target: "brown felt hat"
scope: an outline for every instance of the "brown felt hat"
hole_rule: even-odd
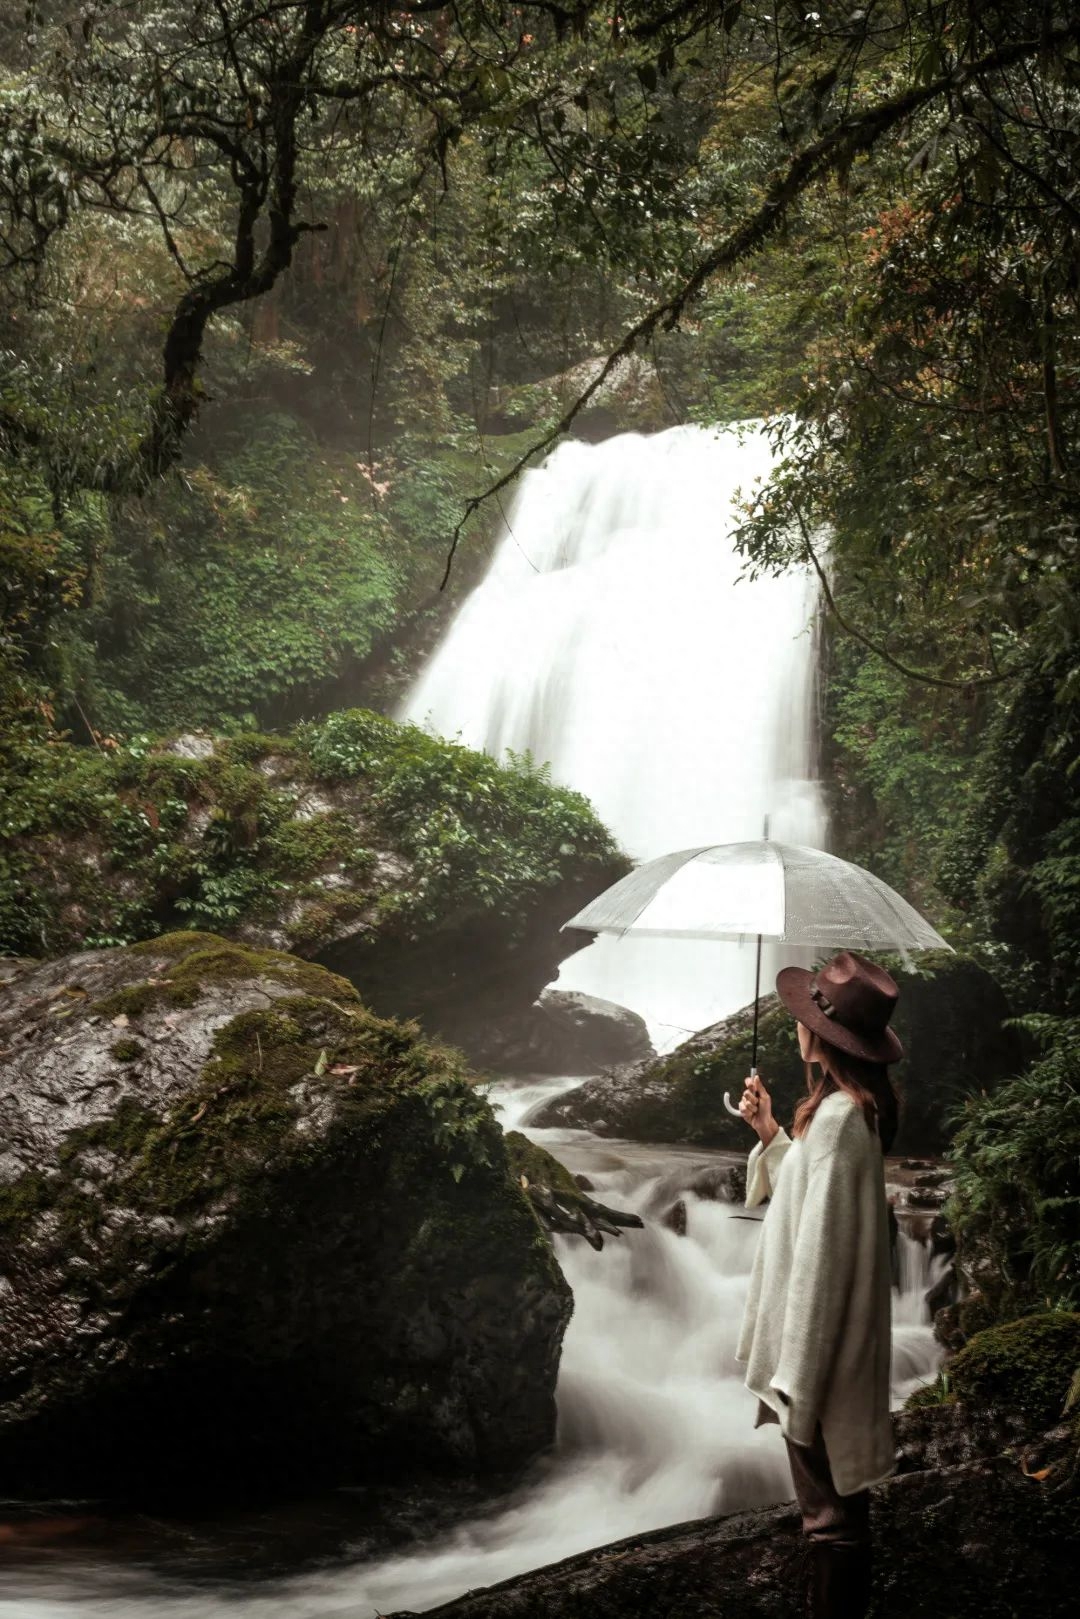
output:
[[[782,1002],[795,1017],[827,1043],[851,1055],[880,1063],[894,1063],[903,1056],[903,1046],[895,1033],[888,1025],[900,993],[889,972],[860,956],[844,950],[814,972],[798,967],[787,967],[778,974],[775,987]]]

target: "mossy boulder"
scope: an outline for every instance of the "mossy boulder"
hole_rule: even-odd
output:
[[[1080,1369],[1080,1313],[1069,1311],[1044,1311],[988,1327],[973,1335],[949,1360],[936,1381],[913,1395],[907,1404],[914,1409],[957,1400],[973,1412],[1014,1413],[1031,1429],[1050,1427],[1064,1418],[1073,1380]]]
[[[368,1480],[422,1467],[475,1473],[515,1467],[552,1440],[556,1362],[572,1301],[547,1239],[509,1168],[501,1129],[456,1053],[422,1042],[416,1028],[373,1017],[350,985],[309,961],[186,932],[119,950],[85,952],[46,964],[6,963],[0,1001],[0,1046],[7,1061],[0,1093],[0,1489],[10,1494],[110,1492]]]
[[[584,798],[551,782],[525,758],[502,762],[364,710],[347,710],[283,736],[193,734],[154,744],[141,739],[105,754],[59,742],[25,750],[6,766],[1,752],[0,952],[35,956],[130,943],[181,927],[205,928],[254,945],[291,951],[343,970],[380,1012],[423,1018],[427,1027],[488,1056],[484,1042],[497,1050],[501,1015],[542,1022],[530,1006],[572,945],[558,931],[565,918],[628,865]]]
[[[1080,1479],[1080,1314],[1067,1311],[1045,1311],[983,1328],[948,1358],[936,1379],[911,1395],[894,1419],[902,1471],[944,1469],[1002,1455],[1016,1456],[1025,1475],[1050,1482],[1055,1489],[1075,1488]]]
[[[742,1081],[749,1070],[752,1008],[735,1013],[657,1060],[611,1070],[554,1099],[529,1119],[537,1127],[584,1127],[599,1135],[657,1142],[675,1142],[746,1150],[750,1142],[745,1124],[728,1114],[722,1100],[725,1088],[741,1095]],[[794,1023],[773,996],[763,1000],[759,1025],[759,1067],[772,1092],[778,1118],[788,1116],[804,1085]]]
[[[966,1094],[991,1089],[1014,1071],[1022,1059],[1018,1039],[1001,1025],[1009,1012],[1003,993],[991,975],[970,958],[941,951],[922,957],[912,972],[893,959],[882,958],[900,985],[901,996],[894,1021],[907,1055],[892,1073],[901,1094],[901,1127],[892,1151],[899,1153],[940,1153],[948,1143],[952,1116]],[[584,1127],[602,1135],[746,1150],[752,1139],[743,1122],[729,1114],[722,1103],[725,1089],[737,1100],[751,1061],[753,1011],[748,1006],[699,1034],[660,1059],[602,1075],[548,1104],[531,1122],[539,1126]],[[771,1093],[776,1116],[787,1124],[806,1085],[794,1020],[773,994],[762,998],[759,1023],[758,1068]]]

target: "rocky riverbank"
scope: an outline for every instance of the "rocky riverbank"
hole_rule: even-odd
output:
[[[1075,1612],[1074,1568],[1080,1552],[1080,1416],[1067,1405],[1080,1362],[1080,1315],[1056,1311],[978,1335],[952,1363],[951,1386],[928,1389],[895,1418],[900,1471],[871,1491],[875,1560],[873,1619],[908,1619],[946,1612],[955,1619],[1013,1619],[1022,1612],[1060,1619]],[[647,1613],[715,1619],[800,1619],[806,1554],[796,1510],[783,1506],[683,1524],[618,1541],[428,1610],[433,1619],[624,1619]],[[404,1610],[391,1619],[417,1619]]]
[[[955,1619],[1015,1619],[1019,1613],[1038,1612],[1045,1619],[1070,1619],[1075,1610],[1075,1583],[1071,1570],[1080,1551],[1076,1494],[1055,1496],[1007,1462],[985,1461],[946,1471],[905,1474],[873,1490],[872,1522],[880,1555],[875,1582],[873,1619],[911,1619],[944,1611]],[[428,1611],[432,1619],[631,1619],[645,1613],[712,1619],[802,1619],[806,1559],[796,1510],[780,1507],[671,1528],[617,1542]],[[390,1619],[415,1619],[403,1610]]]

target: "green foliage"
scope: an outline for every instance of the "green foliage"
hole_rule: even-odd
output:
[[[397,915],[409,926],[431,919],[460,903],[469,903],[526,921],[530,896],[558,882],[569,861],[613,859],[616,849],[582,795],[551,783],[546,766],[537,767],[530,756],[508,753],[504,762],[433,737],[413,725],[400,725],[368,712],[350,710],[302,732],[316,773],[330,782],[366,781],[370,810],[409,859],[415,876],[409,896],[390,894],[381,906],[383,916]]]
[[[1046,1053],[1025,1072],[987,1096],[973,1097],[965,1104],[950,1154],[955,1166],[955,1191],[945,1212],[958,1238],[961,1264],[993,1319],[1006,1319],[1021,1312],[1048,1308],[1080,1308],[1080,1024],[1076,1020],[1024,1019],[1028,1032],[1047,1047]]]
[[[1047,853],[1031,867],[1029,883],[1038,900],[1052,951],[1067,952],[1080,936],[1080,818],[1073,816],[1061,822],[1048,834],[1045,845]]]
[[[254,734],[217,742],[209,758],[187,758],[140,740],[102,753],[61,743],[37,743],[15,749],[1,778],[4,846],[0,858],[0,949],[17,954],[52,953],[83,944],[101,946],[146,938],[183,922],[193,929],[286,928],[291,943],[314,952],[348,919],[363,914],[379,931],[408,936],[473,909],[498,915],[512,939],[529,924],[530,906],[576,871],[610,869],[617,857],[614,844],[581,795],[556,786],[528,757],[497,761],[363,710],[353,709],[280,739]]]
[[[828,764],[839,850],[883,872],[998,974],[1018,1006],[1075,1012],[1080,916],[1070,897],[1076,876],[1071,832],[1080,736],[1076,715],[1080,578],[1077,417],[1072,407],[1080,366],[1076,215],[1065,216],[1049,201],[1060,153],[1077,139],[1072,46],[1061,59],[980,83],[957,123],[916,114],[865,163],[854,163],[841,197],[804,199],[800,226],[833,219],[832,268],[808,283],[818,334],[806,344],[803,377],[773,428],[782,463],[763,489],[749,497],[742,540],[752,571],[817,561],[828,573],[833,601],[825,694]],[[930,65],[899,81],[919,85],[948,61],[950,48],[928,17],[912,58]],[[872,100],[898,69],[883,57],[860,78],[856,96]],[[842,264],[843,295],[830,291]],[[1021,6],[1006,26],[1023,27]]]
[[[285,698],[321,688],[365,659],[394,621],[403,582],[401,561],[394,558],[396,537],[381,516],[356,460],[326,449],[299,420],[282,412],[247,413],[239,441],[230,434],[214,449],[211,462],[195,467],[147,506],[116,517],[110,552],[104,560],[99,601],[85,629],[97,645],[89,708],[99,727],[108,730],[210,725],[277,714]]]
[[[940,846],[937,874],[938,885],[964,912],[985,956],[996,955],[998,972],[1017,1006],[1073,1014],[1080,1008],[1080,989],[1070,961],[1080,945],[1080,911],[1073,901],[1075,850],[1074,807],[1077,760],[1080,756],[1080,710],[1070,684],[1071,656],[1063,655],[1047,668],[1031,668],[998,703],[980,742],[962,812]]]
[[[953,704],[932,689],[916,690],[895,670],[844,641],[833,647],[833,670],[828,690],[830,747],[837,767],[830,781],[835,807],[845,826],[846,840],[872,869],[919,905],[935,860],[967,784],[966,737]]]
[[[248,715],[291,682],[305,695],[320,665],[360,655],[384,624],[388,598],[415,560],[408,541],[441,548],[490,457],[489,389],[550,376],[591,355],[696,244],[702,187],[695,171],[717,75],[699,63],[693,96],[680,101],[690,53],[667,21],[618,39],[602,7],[585,8],[569,33],[540,10],[530,21],[464,7],[401,22],[359,3],[313,14],[297,0],[278,8],[273,39],[247,6],[200,1],[133,6],[104,26],[88,17],[81,31],[43,17],[32,47],[22,43],[0,101],[11,179],[0,204],[0,294],[19,307],[0,366],[0,452],[36,477],[61,526],[87,489],[112,501],[113,533],[96,623],[84,642],[114,670],[100,685],[102,725],[174,724],[177,700],[190,703],[183,724]],[[294,596],[295,626],[266,603],[276,561]],[[161,482],[199,427],[182,479],[162,496]],[[140,203],[122,202],[109,177],[124,172]],[[194,670],[178,657],[189,619]],[[87,667],[79,700],[100,695]]]

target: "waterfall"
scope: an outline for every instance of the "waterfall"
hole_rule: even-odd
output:
[[[747,579],[732,539],[740,508],[771,469],[770,444],[758,425],[720,430],[684,426],[651,436],[623,434],[595,447],[570,441],[525,477],[486,577],[465,603],[404,704],[403,717],[498,756],[508,749],[550,763],[554,779],[585,793],[635,861],[687,846],[760,837],[766,813],[774,837],[822,847],[826,825],[813,767],[816,588],[805,571]],[[646,1017],[660,1046],[668,1046],[749,1001],[753,988],[753,949],[733,944],[603,938],[564,963],[558,983],[628,1004]],[[766,982],[781,962],[766,961]]]

